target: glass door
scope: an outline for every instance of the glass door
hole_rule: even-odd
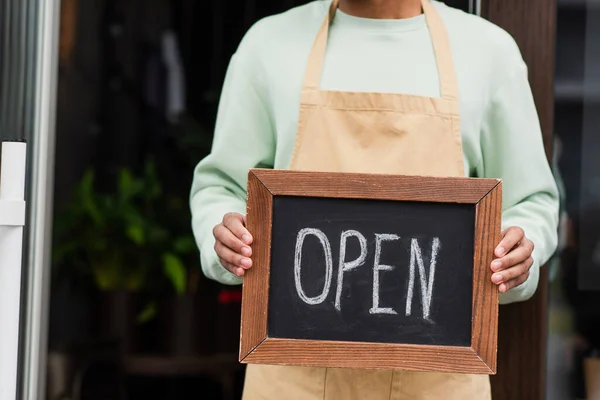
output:
[[[61,313],[61,307],[50,297],[52,233],[54,201],[64,201],[82,170],[92,158],[96,161],[108,155],[108,150],[142,142],[140,132],[152,133],[156,126],[130,124],[125,120],[140,109],[125,96],[131,82],[125,79],[128,71],[120,70],[130,52],[123,51],[123,40],[131,37],[122,34],[129,28],[123,16],[131,10],[124,6],[125,2],[107,1],[99,5],[92,2],[69,0],[5,0],[0,2],[0,141],[8,143],[3,148],[0,194],[0,281],[4,285],[0,291],[0,326],[8,326],[9,334],[3,329],[3,342],[0,348],[0,399],[38,400],[46,397],[46,376],[53,367],[55,359],[47,355],[50,306],[58,310],[53,321],[60,337],[62,321],[77,327],[75,314]],[[247,0],[235,11],[226,14],[223,0],[209,2],[176,1],[172,18],[183,27],[176,33],[181,37],[182,57],[193,67],[210,65],[207,82],[197,82],[196,76],[190,76],[189,87],[202,90],[190,90],[189,107],[203,118],[218,96],[228,60],[244,29],[259,18],[309,1],[300,0],[270,1]],[[449,0],[447,4],[472,13],[479,13],[479,0]],[[217,298],[224,310],[238,300],[234,293],[222,290]],[[192,43],[194,34],[209,38],[209,51],[196,51],[204,44]],[[55,177],[55,121],[58,117],[59,138]],[[125,367],[136,372],[138,358],[131,357]],[[230,328],[232,338],[224,338],[225,348],[239,339]],[[147,27],[150,32],[157,30],[161,20],[159,16]],[[164,357],[151,359],[168,365],[179,360]],[[227,328],[239,326],[239,318],[222,322]],[[129,153],[121,152],[117,161],[128,161]],[[194,15],[206,23],[195,24],[188,21]],[[143,51],[146,56],[154,50],[145,43]],[[132,135],[118,137],[119,128]],[[57,91],[59,70],[63,89]],[[198,58],[198,53],[208,55],[210,61]],[[99,152],[89,150],[98,143]],[[125,122],[117,127],[115,121]]]

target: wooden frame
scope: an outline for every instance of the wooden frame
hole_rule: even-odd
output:
[[[245,275],[243,287],[240,350],[240,363],[373,369],[430,371],[485,374],[496,374],[498,313],[498,289],[491,281],[491,270],[489,266],[493,258],[493,249],[500,240],[501,208],[501,181],[494,179],[453,178],[438,178],[410,176],[308,172],[255,169],[249,171],[247,221],[249,230],[254,234],[253,266]],[[471,347],[325,341],[268,338],[267,329],[273,196],[291,196],[409,201],[473,204],[476,208],[475,225],[471,343]]]

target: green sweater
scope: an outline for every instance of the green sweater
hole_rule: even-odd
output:
[[[259,21],[247,33],[230,62],[221,97],[212,152],[196,167],[191,194],[192,226],[200,250],[203,272],[209,277],[225,284],[238,284],[242,281],[221,266],[214,250],[213,228],[227,212],[245,213],[247,170],[254,167],[285,169],[289,167],[297,130],[301,85],[308,54],[331,1],[319,0]],[[464,164],[467,176],[501,178],[503,182],[503,227],[520,226],[535,244],[534,263],[528,282],[500,296],[501,304],[529,299],[537,288],[540,266],[548,261],[557,246],[558,202],[557,188],[545,156],[539,122],[527,76],[527,69],[516,44],[509,34],[483,19],[432,1],[446,25],[450,38],[459,88]],[[321,86],[325,90],[405,93],[433,97],[439,96],[438,76],[430,37],[424,16],[400,20],[376,20],[353,17],[338,11],[331,27]]]

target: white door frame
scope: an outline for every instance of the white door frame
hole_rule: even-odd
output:
[[[21,266],[12,265],[10,270],[3,264],[0,276],[11,281],[12,290],[0,292],[0,301],[6,305],[0,322],[10,319],[10,326],[0,328],[3,344],[0,348],[0,385],[4,386],[0,392],[0,400],[38,400],[46,398],[45,391],[50,282],[54,172],[56,94],[58,69],[60,0],[0,0],[4,2],[2,9],[5,13],[2,29],[4,56],[0,59],[3,84],[11,88],[0,93],[0,104],[4,105],[0,111],[3,121],[11,121],[2,125],[6,131],[0,132],[0,139],[27,138],[26,156],[27,160],[25,171],[17,173],[15,168],[7,165],[2,167],[2,180],[15,181],[15,176],[24,174],[26,183],[25,198],[27,202],[23,244],[22,274],[17,271]],[[10,207],[22,209],[24,205],[14,194],[19,191],[6,191],[11,197],[0,206],[5,212]],[[6,226],[22,222],[6,217],[2,223],[4,236],[0,240],[11,236],[12,243],[18,241]],[[15,156],[16,147],[9,143],[4,145],[3,164]],[[0,259],[11,257],[11,263],[16,264],[16,253],[5,249]],[[13,48],[13,55],[6,52]],[[5,328],[11,333],[6,335]]]
[[[60,10],[60,0],[37,0],[38,11],[36,26],[35,86],[34,107],[34,123],[31,141],[30,183],[28,220],[30,228],[28,232],[26,261],[27,275],[24,319],[22,323],[23,333],[21,376],[21,400],[37,400],[45,398],[48,325],[50,293],[52,229],[54,181],[55,129],[57,94]]]
[[[26,203],[24,199],[26,182],[26,163],[27,145],[23,142],[2,142],[0,170],[0,325],[1,329],[0,352],[0,400],[15,400],[17,393],[18,360],[22,274],[23,233],[26,219]]]

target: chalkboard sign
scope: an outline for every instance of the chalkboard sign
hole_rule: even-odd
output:
[[[253,265],[244,278],[240,351],[240,361],[247,363],[475,373],[495,374],[496,365],[498,291],[491,281],[490,263],[500,236],[501,201],[501,182],[495,179],[435,178],[381,175],[306,172],[256,169],[250,171],[248,183],[248,228],[254,234]]]

